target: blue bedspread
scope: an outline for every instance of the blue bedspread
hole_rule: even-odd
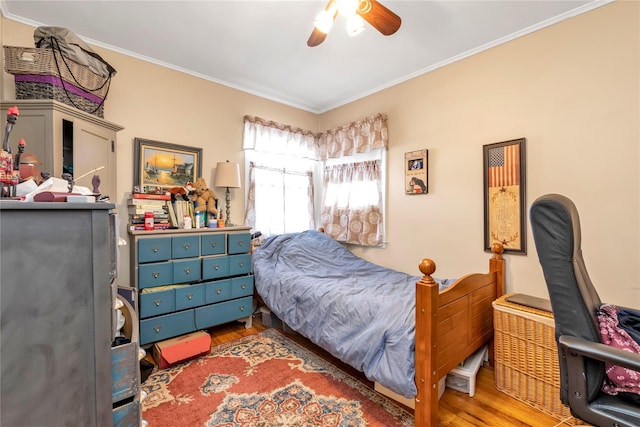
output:
[[[376,265],[356,256],[336,241],[320,232],[306,231],[304,232],[272,236],[254,251],[252,259],[256,289],[270,309],[290,327],[339,359],[364,373],[369,380],[375,381],[408,398],[414,397],[417,393],[414,381],[415,284],[421,278]],[[440,281],[442,289],[449,281]]]

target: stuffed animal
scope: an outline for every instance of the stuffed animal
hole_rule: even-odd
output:
[[[199,177],[196,181],[194,185],[195,188],[193,192],[192,199],[198,205],[194,208],[196,212],[201,212],[206,210],[210,214],[217,215],[218,211],[216,207],[218,198],[215,192],[208,188],[204,179],[205,178]]]
[[[194,185],[190,182],[187,182],[184,186],[178,187],[171,187],[168,191],[172,196],[172,200],[186,200],[186,201],[190,200],[189,197],[195,189]]]

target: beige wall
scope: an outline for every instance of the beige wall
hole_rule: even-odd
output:
[[[241,162],[242,115],[251,114],[314,130],[322,130],[381,111],[389,115],[390,141],[388,175],[388,246],[384,249],[353,249],[356,253],[374,262],[416,274],[421,257],[432,257],[437,263],[439,277],[454,277],[468,272],[486,270],[489,256],[483,250],[482,145],[522,137],[527,137],[527,207],[540,194],[559,192],[572,198],[580,211],[583,228],[583,252],[590,274],[603,300],[640,308],[640,83],[640,2],[618,1],[484,52],[318,116],[112,52],[95,49],[118,70],[105,110],[105,118],[126,127],[118,136],[118,202],[122,202],[131,188],[133,171],[132,139],[138,137],[204,147],[204,175],[210,183],[216,162],[227,159]],[[507,290],[545,297],[547,293],[528,226],[528,255],[508,255]],[[403,189],[403,153],[424,148],[429,149],[429,195],[406,196]],[[32,46],[33,28],[3,19],[1,35],[3,45]],[[244,208],[240,190],[232,194],[232,220],[240,221]],[[2,73],[3,100],[13,95],[12,76]],[[123,267],[120,279],[126,281],[128,267]]]
[[[541,194],[562,193],[573,199],[581,214],[584,257],[591,276],[603,300],[640,307],[639,197],[640,91],[640,2],[613,3],[463,60],[322,115],[319,128],[329,128],[351,118],[382,111],[389,113],[390,148],[389,152],[388,247],[384,250],[355,250],[376,263],[392,265],[406,271],[414,271],[420,257],[432,257],[437,263],[437,275],[448,277],[485,268],[487,255],[483,251],[483,218],[482,145],[523,137],[527,137],[527,207]],[[541,296],[547,295],[530,230],[528,225],[528,255],[508,255],[507,290]],[[406,151],[429,148],[429,195],[409,196],[403,194],[403,157]]]
[[[315,129],[318,121],[317,115],[258,97],[111,51],[95,47],[96,51],[117,70],[105,106],[104,116],[106,120],[119,124],[126,129],[118,133],[117,152],[118,193],[115,202],[126,203],[127,194],[131,192],[133,184],[133,139],[137,137],[203,148],[203,175],[209,185],[213,183],[216,162],[228,160],[243,163],[242,141],[243,115],[248,114],[264,117],[309,129]],[[1,44],[12,46],[33,46],[33,27],[2,19]],[[244,190],[231,189],[231,220],[235,223],[242,223],[244,218]],[[119,285],[129,285],[129,248],[124,246],[121,250],[122,263],[118,280]],[[12,75],[3,72],[0,99],[11,99],[15,97],[15,88]],[[121,220],[121,235],[126,236],[126,209]],[[214,189],[224,201],[224,192]],[[19,132],[19,125],[15,126],[14,133]]]

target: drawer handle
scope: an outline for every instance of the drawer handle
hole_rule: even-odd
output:
[[[191,270],[190,268],[185,268],[184,270],[185,274],[190,274]]]
[[[244,306],[240,306],[239,309],[240,311],[244,311],[245,307]]]
[[[211,247],[215,248],[217,245],[217,243],[215,242],[211,242],[210,245]]]
[[[161,329],[161,327],[159,326],[157,326],[153,328],[153,330],[155,333],[159,333]]]
[[[240,262],[238,263],[239,267],[242,267],[240,268],[244,267],[244,262]]]
[[[190,248],[189,244],[185,244],[184,243],[183,248],[188,251]]]
[[[186,297],[188,300],[192,300],[193,298],[193,294],[187,294]]]
[[[240,289],[244,289],[242,290],[246,289],[246,284],[242,284],[240,287],[242,288]]]
[[[158,307],[161,305],[162,301],[163,300],[154,300],[154,304],[157,308]]]
[[[155,272],[153,273],[152,274],[153,278],[156,279],[160,276],[160,273],[159,272]]]
[[[212,268],[214,268],[214,270],[219,270],[220,269],[220,265],[216,265]]]
[[[152,252],[157,253],[159,251],[159,247],[155,246],[151,248],[152,250]]]
[[[243,241],[239,241],[238,244],[239,246],[243,246]]]
[[[217,295],[218,293],[218,295],[222,293],[222,290],[220,289],[215,289],[217,290],[215,291]]]

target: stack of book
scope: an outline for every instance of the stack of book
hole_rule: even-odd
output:
[[[163,230],[169,228],[175,227],[172,221],[169,209],[171,205],[171,196],[169,193],[165,194],[133,193],[128,201],[129,225],[131,230],[145,230],[145,214],[149,212],[153,213],[154,220],[153,223],[154,230]]]
[[[169,204],[170,216],[173,218],[175,215],[176,225],[177,228],[183,228],[184,222],[184,217],[187,216],[191,218],[191,223],[193,228],[195,228],[195,219],[193,203],[189,201],[177,199]]]

